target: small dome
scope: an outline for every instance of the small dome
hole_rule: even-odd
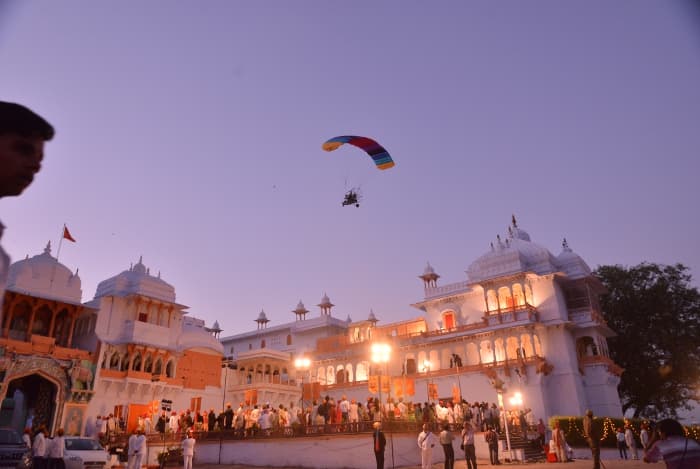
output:
[[[572,278],[578,278],[585,277],[591,274],[591,269],[583,259],[570,248],[565,237],[562,243],[562,252],[557,256],[556,261],[562,271]]]
[[[428,261],[424,270],[423,275],[426,275],[435,274],[435,271],[429,262]]]
[[[368,321],[372,322],[376,322],[378,321],[373,311],[374,310],[370,310],[369,316],[368,317]]]
[[[509,228],[509,237],[503,242],[499,234],[497,238],[496,245],[492,245],[490,250],[470,264],[467,271],[470,282],[475,283],[502,276],[528,271],[532,271],[540,275],[553,272],[558,270],[554,256],[545,248],[535,243],[531,242],[529,234],[515,225]]]
[[[29,258],[28,256],[24,259],[14,263],[8,268],[7,288],[14,291],[23,292],[45,298],[57,299],[81,304],[82,298],[81,281],[77,271],[73,272],[51,255],[51,245],[49,241],[43,253]]]
[[[221,331],[220,325],[219,325],[218,321],[215,321],[213,325],[212,329],[217,331]]]
[[[174,303],[176,298],[174,287],[161,279],[160,276],[156,277],[150,275],[150,269],[146,268],[142,261],[141,256],[137,264],[122,272],[117,275],[110,278],[99,283],[95,294],[95,298],[112,295],[117,296],[123,296],[131,294],[139,294],[161,300]]]
[[[256,322],[267,322],[270,320],[268,320],[264,311],[262,309],[257,319],[256,318]]]
[[[348,315],[346,321],[348,324],[352,323],[352,319],[351,319],[350,315]]]

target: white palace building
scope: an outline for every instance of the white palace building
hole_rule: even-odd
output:
[[[257,328],[249,332],[221,338],[225,353],[232,368],[225,377],[227,401],[285,403],[299,400],[299,386],[305,384],[305,402],[327,395],[337,398],[344,395],[362,402],[381,391],[369,385],[375,375],[387,376],[381,390],[384,395],[420,403],[438,399],[464,399],[469,402],[504,403],[504,397],[517,393],[522,396],[522,407],[532,409],[531,416],[544,419],[553,415],[581,415],[590,408],[598,415],[622,417],[622,410],[617,387],[622,370],[608,357],[607,338],[614,335],[601,315],[598,299],[604,288],[582,258],[573,252],[565,240],[558,256],[532,242],[529,235],[513,221],[505,238],[498,237],[487,252],[469,265],[466,280],[443,285],[438,282],[440,277],[429,264],[419,277],[423,282],[423,299],[412,305],[422,313],[419,317],[381,326],[372,312],[365,321],[354,322],[332,317],[333,305],[326,294],[318,305],[320,312],[312,316],[301,301],[293,311],[295,321],[271,327],[263,311],[256,320]],[[387,342],[392,353],[387,363],[373,363],[370,343]],[[294,368],[299,357],[309,358],[308,366]]]
[[[483,256],[470,263],[465,280],[443,285],[429,264],[422,273],[423,299],[411,305],[418,310],[417,317],[382,326],[372,313],[362,322],[332,317],[333,305],[326,294],[320,301],[317,314],[309,312],[301,301],[293,311],[294,321],[271,326],[264,312],[259,313],[256,330],[222,338],[217,324],[206,328],[203,321],[187,315],[187,307],[176,302],[175,288],[150,271],[141,261],[99,284],[93,299],[83,303],[80,276],[57,261],[48,245],[43,253],[10,265],[0,332],[0,394],[3,424],[22,428],[29,416],[48,425],[50,433],[63,426],[69,434],[90,432],[88,422],[111,413],[125,418],[129,430],[136,426],[139,414],[157,412],[163,401],[171,401],[173,410],[221,410],[226,402],[297,404],[327,395],[352,398],[364,403],[369,396],[419,402],[442,399],[508,403],[504,398],[519,391],[525,407],[538,419],[556,415],[581,415],[588,407],[598,415],[623,416],[617,387],[622,370],[608,357],[607,338],[613,335],[601,315],[598,300],[603,288],[584,261],[564,243],[557,256],[535,243],[514,221],[505,237],[497,239]],[[387,362],[373,362],[370,344],[387,343],[391,351]]]

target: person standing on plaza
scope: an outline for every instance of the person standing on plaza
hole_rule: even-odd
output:
[[[476,455],[475,444],[474,438],[475,434],[474,429],[470,422],[466,422],[464,425],[463,430],[461,435],[464,448],[466,464],[466,469],[477,469]],[[497,454],[497,448],[496,451]]]
[[[422,431],[418,436],[417,443],[421,451],[421,465],[422,469],[432,469],[432,449],[434,448],[436,439],[435,435],[428,429],[428,424],[423,424]]]
[[[620,454],[620,459],[628,460],[627,451],[627,445],[625,439],[625,434],[622,427],[618,427],[616,433],[617,446]]]
[[[32,447],[33,465],[33,469],[46,469],[47,444],[46,441],[46,430],[44,426],[40,425],[35,435]]]
[[[374,422],[373,427],[374,428],[373,435],[373,448],[375,456],[377,469],[384,469],[384,456],[386,445],[386,439],[380,422]]]
[[[640,440],[642,448],[643,453],[645,454],[649,444],[650,440],[649,432],[648,430],[649,426],[647,422],[643,422],[641,425],[640,434]]]
[[[33,182],[34,176],[41,170],[41,164],[44,154],[44,143],[51,140],[55,133],[53,127],[44,119],[26,107],[15,103],[0,101],[0,197],[18,196]],[[0,246],[0,324],[2,324],[2,306],[9,268],[10,258]],[[0,222],[0,240],[5,226]]]
[[[553,447],[549,450],[556,455],[558,462],[566,462],[568,458],[566,454],[566,443],[563,430],[560,427],[559,421],[555,421],[554,426],[552,430],[552,437]]]
[[[445,424],[442,431],[439,435],[439,441],[442,446],[444,453],[444,469],[454,469],[454,464],[455,458],[454,449],[452,443],[454,439],[454,436],[450,430],[450,425]]]
[[[495,430],[493,426],[489,426],[484,436],[489,449],[490,461],[491,465],[500,465],[500,462],[498,458],[498,435]]]
[[[593,412],[589,409],[583,419],[584,435],[590,448],[591,448],[593,463],[593,469],[600,469],[600,434],[598,429],[593,424]]]
[[[50,442],[48,446],[48,469],[64,469],[64,460],[63,462],[65,447],[64,432],[63,428],[59,428],[54,438]]]
[[[637,460],[639,459],[635,437],[631,427],[631,423],[625,423],[625,442],[627,447],[630,451],[632,459]]]
[[[138,431],[134,431],[129,438],[127,451],[126,452],[127,456],[126,469],[138,469],[136,465],[135,466],[136,460],[136,452],[138,445]]]
[[[183,456],[184,464],[183,469],[192,469],[192,464],[194,453],[194,449],[196,441],[192,435],[192,431],[188,430],[185,438],[182,443]]]

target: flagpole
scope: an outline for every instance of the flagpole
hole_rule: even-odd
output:
[[[56,268],[57,267],[63,240],[65,234],[66,224],[64,223],[61,233],[59,241],[57,250],[56,261],[53,266],[50,281],[49,294],[50,292],[51,294],[54,281],[55,274]]]

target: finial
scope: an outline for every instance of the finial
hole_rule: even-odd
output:
[[[146,271],[146,275],[150,275],[150,268],[147,268]]]
[[[511,226],[509,226],[508,229],[509,236],[512,237],[513,235],[513,230]]]
[[[78,276],[79,270],[80,269],[76,267],[76,270],[74,276]]]
[[[563,238],[562,245],[563,250],[566,251],[571,251],[571,249],[570,249],[566,238]]]
[[[161,272],[159,269],[157,276],[158,279],[162,278],[161,277]]]
[[[44,253],[51,255],[51,242],[50,239],[47,243],[46,248],[45,246]]]
[[[513,227],[517,228],[517,223],[516,218],[514,214],[512,214],[512,223]]]
[[[133,262],[130,263],[129,271],[133,271]]]
[[[139,262],[137,263],[142,264],[142,254],[139,259]]]
[[[490,247],[492,252],[496,250],[495,249],[493,242],[490,242]]]
[[[506,239],[506,242],[505,240],[506,247],[509,247],[510,245],[510,239]]]

